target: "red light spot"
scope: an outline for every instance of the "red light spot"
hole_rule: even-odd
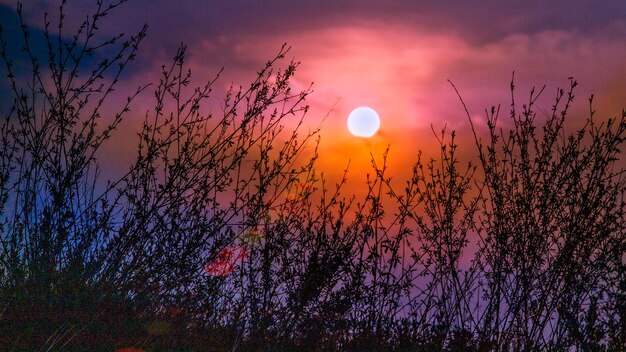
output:
[[[234,264],[230,263],[226,261],[216,260],[205,265],[205,270],[209,275],[218,277],[225,276],[229,275],[234,269]]]
[[[217,255],[217,259],[206,264],[204,268],[206,273],[212,276],[220,277],[229,275],[234,269],[237,262],[242,261],[248,257],[248,253],[246,249],[242,247],[227,247],[222,249]]]

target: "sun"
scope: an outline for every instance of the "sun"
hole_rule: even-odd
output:
[[[347,125],[351,134],[358,137],[371,137],[377,132],[380,127],[380,119],[378,113],[373,109],[366,106],[362,106],[353,110],[348,116]]]

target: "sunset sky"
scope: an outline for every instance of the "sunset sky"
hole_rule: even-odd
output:
[[[436,142],[431,129],[441,130],[444,126],[456,130],[462,154],[469,158],[476,153],[471,143],[468,120],[448,79],[454,82],[467,104],[474,121],[484,126],[485,108],[501,103],[506,116],[510,102],[509,84],[514,70],[518,101],[527,101],[530,87],[548,85],[539,105],[549,111],[558,87],[567,88],[571,75],[580,82],[572,116],[573,125],[585,118],[588,111],[587,96],[594,94],[598,119],[619,115],[626,101],[626,1],[420,1],[408,0],[386,1],[353,0],[345,1],[280,1],[132,0],[101,25],[101,30],[108,33],[135,32],[146,22],[149,28],[138,59],[124,78],[129,87],[157,79],[161,65],[170,61],[181,41],[188,45],[188,64],[197,79],[211,79],[223,66],[226,70],[218,82],[217,99],[232,82],[245,85],[255,77],[255,73],[287,43],[292,48],[287,56],[301,62],[293,83],[295,89],[304,89],[312,83],[313,94],[306,100],[311,107],[307,120],[307,129],[322,123],[319,169],[334,176],[351,160],[351,178],[361,181],[368,168],[370,152],[378,156],[390,145],[390,170],[400,175],[409,169],[419,149],[430,155]],[[350,110],[365,104],[377,110],[381,118],[381,130],[370,139],[352,137],[345,126]],[[26,21],[41,28],[43,12],[56,13],[57,1],[25,1]],[[93,6],[90,1],[69,1],[68,17],[75,26]],[[0,0],[2,19],[13,19],[14,0]],[[118,148],[130,150],[136,145],[133,141]]]

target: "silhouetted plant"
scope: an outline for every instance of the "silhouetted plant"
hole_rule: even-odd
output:
[[[499,109],[492,108],[488,115],[489,136],[484,143],[474,130],[483,176],[481,187],[485,196],[481,205],[480,224],[477,228],[481,243],[476,262],[476,270],[481,273],[480,294],[487,303],[481,308],[480,334],[502,348],[529,350],[553,348],[603,349],[615,335],[605,333],[618,310],[604,310],[615,303],[610,294],[618,290],[619,276],[624,266],[624,185],[623,170],[616,168],[626,127],[625,113],[619,118],[597,123],[591,110],[586,124],[575,133],[567,134],[564,129],[566,116],[574,97],[573,91],[577,84],[572,78],[569,92],[558,88],[552,111],[545,116],[541,131],[537,133],[535,103],[543,89],[536,93],[532,91],[520,114],[513,97],[510,111],[513,127],[507,134],[497,127]],[[511,83],[512,98],[515,89]],[[601,310],[608,314],[597,314]]]
[[[100,22],[121,3],[106,5],[99,2],[96,12],[84,22],[73,37],[62,37],[65,3],[60,4],[58,35],[51,34],[51,25],[46,16],[43,34],[47,48],[31,47],[32,37],[22,18],[22,5],[17,4],[24,41],[23,53],[31,66],[30,73],[15,72],[11,54],[7,52],[7,43],[3,38],[1,55],[5,66],[12,103],[11,110],[2,118],[2,169],[1,190],[2,228],[1,263],[3,273],[0,292],[4,313],[1,344],[18,348],[61,348],[78,335],[82,335],[88,325],[97,330],[103,328],[113,337],[116,330],[108,330],[121,315],[127,315],[133,305],[113,283],[99,280],[97,272],[102,268],[107,239],[113,231],[112,223],[116,206],[107,197],[98,197],[98,170],[95,153],[119,125],[132,100],[141,89],[120,106],[119,113],[106,120],[101,116],[104,105],[117,85],[121,73],[135,57],[138,46],[145,34],[145,26],[133,37],[118,36],[105,41],[95,35]],[[82,63],[96,53],[105,49],[111,51],[111,57],[89,66]],[[124,334],[132,335],[135,329],[130,326]]]
[[[387,152],[378,163],[375,155],[362,197],[343,193],[348,173],[332,187],[316,168],[315,131],[301,132],[309,91],[293,92],[290,83],[298,63],[283,63],[287,46],[263,67],[249,86],[229,89],[218,112],[207,109],[216,77],[194,89],[185,61],[186,48],[181,46],[155,86],[142,86],[125,101],[114,102],[111,95],[145,35],[145,25],[135,36],[103,39],[96,33],[103,20],[125,0],[109,4],[97,0],[97,8],[72,37],[63,36],[65,3],[61,3],[56,35],[47,19],[43,34],[47,52],[43,57],[27,26],[21,21],[25,56],[32,69],[26,73],[16,70],[5,36],[0,35],[6,87],[11,91],[12,108],[1,121],[0,176],[0,344],[16,350],[107,350],[132,346],[148,350],[275,351],[366,351],[621,350],[626,342],[626,293],[623,171],[617,164],[626,129],[626,115],[598,123],[591,109],[587,123],[572,135],[564,131],[576,81],[568,92],[558,90],[552,111],[541,117],[534,112],[538,94],[533,93],[519,112],[512,84],[511,131],[498,128],[499,107],[487,111],[487,136],[473,128],[479,163],[460,164],[454,131],[435,134],[441,153],[425,161],[419,153],[408,181],[399,187],[386,168]],[[102,181],[97,157],[130,112],[134,98],[154,88],[154,109],[146,112],[138,134],[136,157],[117,179]],[[285,119],[296,119],[293,130],[282,126]],[[467,257],[474,258],[469,265],[460,264]]]

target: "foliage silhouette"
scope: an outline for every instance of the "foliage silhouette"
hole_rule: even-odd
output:
[[[307,113],[306,98],[310,91],[294,92],[289,84],[299,64],[285,61],[287,46],[263,67],[249,87],[229,90],[219,113],[205,112],[216,77],[200,87],[191,88],[191,73],[185,66],[186,47],[181,46],[169,66],[163,66],[159,83],[141,87],[124,101],[113,101],[113,93],[146,33],[145,26],[132,36],[100,37],[97,29],[125,0],[109,4],[97,0],[97,8],[72,37],[63,37],[65,2],[61,2],[56,34],[45,20],[46,57],[41,57],[22,19],[23,48],[31,68],[27,75],[15,72],[14,56],[1,32],[2,59],[12,107],[0,124],[0,205],[2,224],[0,239],[0,344],[14,350],[109,350],[136,347],[144,350],[355,351],[622,350],[626,343],[626,289],[624,215],[624,176],[619,164],[626,126],[626,114],[598,123],[591,109],[587,123],[571,135],[564,132],[576,82],[572,78],[569,91],[558,90],[552,110],[544,118],[534,112],[538,94],[533,91],[520,113],[512,83],[511,131],[498,128],[499,107],[487,112],[488,135],[482,136],[472,124],[478,156],[477,163],[460,166],[454,132],[435,134],[441,148],[438,158],[424,161],[418,154],[409,182],[397,188],[387,170],[385,153],[382,164],[374,161],[364,197],[343,194],[347,174],[333,187],[315,169],[317,131],[303,132],[300,124]],[[137,136],[136,159],[117,179],[103,181],[98,159],[102,149],[128,116],[135,98],[154,88],[154,109],[147,112]],[[283,126],[285,119],[297,119],[293,130]],[[460,264],[466,256],[474,256],[470,265]]]

